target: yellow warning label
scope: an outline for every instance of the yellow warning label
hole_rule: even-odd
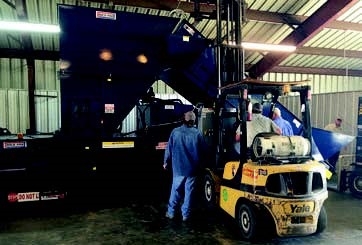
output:
[[[134,141],[120,141],[118,142],[102,142],[102,148],[134,148]]]

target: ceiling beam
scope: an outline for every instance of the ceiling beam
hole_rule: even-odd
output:
[[[8,0],[3,0],[4,3],[8,5],[12,8],[15,9],[15,4],[13,3]]]
[[[323,68],[302,67],[284,66],[276,66],[268,72],[283,73],[294,73],[307,74],[326,75],[345,76],[362,77],[362,70],[351,70],[343,69]]]
[[[1,59],[2,58],[10,58],[25,59],[46,60],[50,60],[59,61],[60,57],[59,51],[34,50],[32,50],[14,49],[0,48]]]
[[[280,24],[280,23],[299,26],[308,18],[308,16],[294,15],[288,14],[284,14],[273,12],[255,10],[247,9],[246,12],[246,18],[251,21],[266,22],[276,24]],[[327,23],[324,27],[326,28],[344,30],[349,30],[353,31],[362,32],[362,24],[350,22],[333,20]]]
[[[314,13],[314,14],[309,17],[290,34],[280,43],[283,44],[294,45],[300,47],[309,40],[317,33],[324,28],[331,21],[336,19],[360,0],[329,0]],[[250,77],[257,78],[269,71],[275,66],[279,64],[286,58],[290,55],[286,53],[268,53],[267,55],[250,69],[249,72]]]
[[[352,50],[334,49],[326,48],[306,47],[299,47],[294,53],[306,55],[312,55],[327,56],[331,56],[349,58],[357,58],[362,59],[362,51]]]

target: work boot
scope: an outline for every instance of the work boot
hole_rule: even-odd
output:
[[[169,214],[170,213],[166,212],[165,217],[171,220],[174,219],[174,216]]]

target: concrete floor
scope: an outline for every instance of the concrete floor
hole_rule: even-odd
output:
[[[323,244],[328,245],[358,245],[362,244],[362,199],[357,199],[347,192],[345,193],[329,190],[329,196],[325,203],[325,205],[328,217],[328,224],[326,229],[323,233],[304,237],[284,238],[273,238],[269,240],[262,240],[256,244],[291,244],[312,245],[316,244],[321,245]],[[229,245],[234,244],[249,244],[251,243],[238,240],[237,235],[232,233],[234,238],[225,243],[220,243]]]
[[[210,215],[205,219],[200,220],[197,225],[191,229],[180,224],[171,224],[164,217],[165,202],[161,205],[151,205],[124,207],[86,211],[75,214],[64,213],[64,215],[57,214],[56,216],[50,215],[40,217],[34,213],[29,219],[30,210],[25,218],[18,214],[15,221],[11,218],[1,221],[0,232],[0,244],[20,245],[37,244],[75,244],[80,245],[87,244],[130,244],[135,245],[142,244],[212,244],[228,245],[241,244],[250,244],[250,242],[241,241],[231,224],[227,224],[221,214]],[[304,237],[286,238],[274,238],[257,242],[257,244],[312,244],[345,245],[362,244],[362,200],[354,198],[350,194],[329,191],[329,197],[326,201],[325,205],[328,216],[328,225],[326,230],[321,234]],[[126,222],[123,228],[120,227]]]

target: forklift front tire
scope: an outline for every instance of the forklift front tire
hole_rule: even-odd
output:
[[[326,229],[327,225],[327,214],[326,210],[324,206],[322,206],[319,214],[318,220],[316,234],[321,233]]]
[[[253,207],[248,204],[242,203],[238,206],[237,213],[237,221],[240,232],[241,235],[243,239],[248,240],[252,240],[256,237],[257,231],[257,217]]]
[[[202,192],[204,204],[207,209],[214,209],[216,206],[216,198],[215,183],[213,178],[210,173],[206,173],[204,176],[202,187]]]

